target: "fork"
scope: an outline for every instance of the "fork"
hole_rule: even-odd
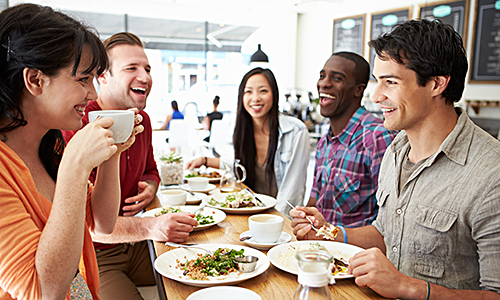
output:
[[[206,202],[203,202],[196,210],[191,213],[195,214],[203,210],[204,207],[208,205],[207,204]]]
[[[252,195],[254,198],[260,205],[261,206],[265,206],[263,202],[255,195],[256,194],[252,192],[249,188],[245,188],[244,191],[245,191]]]
[[[304,217],[310,222],[313,229],[317,232],[320,230],[318,229],[317,229],[311,219],[307,216]],[[292,209],[296,209],[295,208],[287,199],[286,202]]]
[[[165,242],[166,247],[167,246],[181,248],[194,248],[201,249],[205,251],[210,255],[213,255],[213,253],[212,251],[207,249],[203,247],[198,245],[199,244],[181,244],[170,242]]]

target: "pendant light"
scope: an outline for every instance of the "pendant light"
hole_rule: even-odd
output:
[[[261,49],[261,44],[258,44],[258,49],[251,57],[250,63],[251,62],[264,62],[268,63],[269,61],[268,57]]]

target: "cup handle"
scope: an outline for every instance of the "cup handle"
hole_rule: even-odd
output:
[[[244,167],[240,164],[235,164],[235,167],[240,169],[242,172],[242,178],[237,180],[238,183],[243,183],[241,182],[245,181],[247,175],[245,167]]]

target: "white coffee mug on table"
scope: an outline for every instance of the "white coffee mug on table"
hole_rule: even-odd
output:
[[[280,216],[271,214],[258,214],[249,217],[248,219],[250,234],[255,241],[259,243],[273,243],[277,242],[282,233],[283,226],[284,222],[284,218]]]
[[[89,121],[90,123],[100,116],[103,118],[109,117],[114,120],[114,124],[109,128],[113,133],[113,138],[115,143],[122,143],[128,140],[132,132],[134,125],[135,113],[130,110],[102,110],[98,111],[92,111],[88,113]]]

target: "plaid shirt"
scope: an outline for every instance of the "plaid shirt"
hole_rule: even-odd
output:
[[[396,133],[383,128],[383,121],[368,113],[364,107],[360,107],[354,114],[342,132],[333,138],[331,128],[328,133],[319,140],[317,147],[315,161],[314,179],[311,193],[311,197],[316,199],[316,206],[327,222],[348,227],[357,227],[372,224],[378,212],[378,207],[376,203],[376,194],[380,164],[386,150],[394,138]]]

